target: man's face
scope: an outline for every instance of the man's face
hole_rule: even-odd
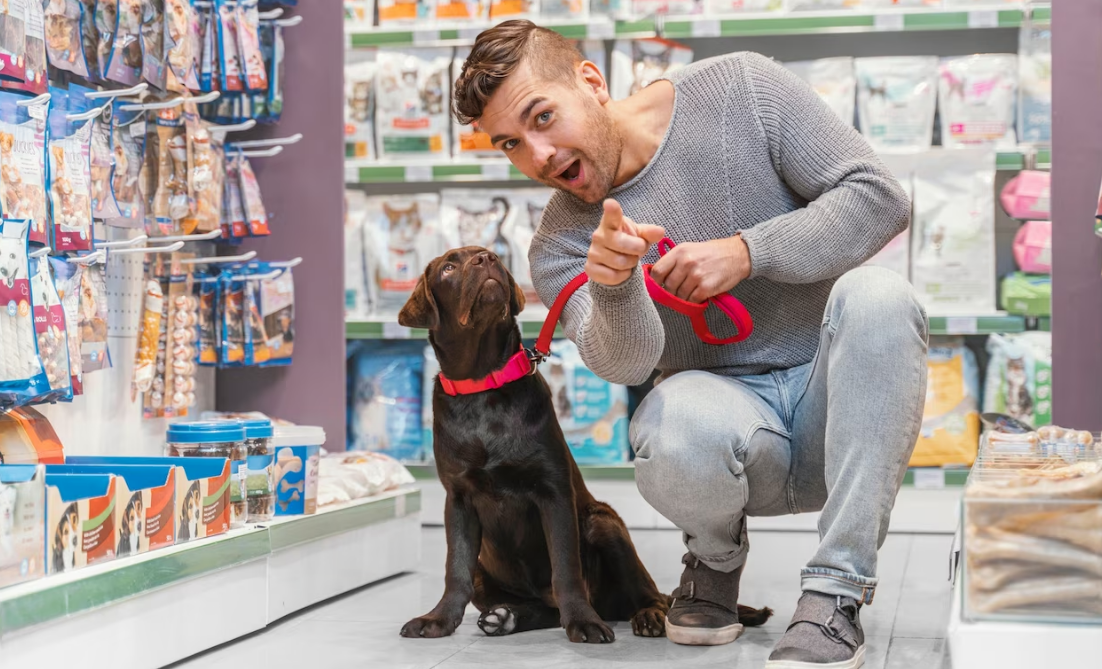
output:
[[[605,106],[609,98],[603,79],[591,64],[581,65],[575,80],[552,81],[540,76],[526,64],[521,65],[492,96],[478,122],[481,130],[489,134],[495,147],[503,151],[515,166],[528,177],[555,188],[566,191],[587,203],[598,203],[606,197],[613,186],[620,160],[622,141]]]

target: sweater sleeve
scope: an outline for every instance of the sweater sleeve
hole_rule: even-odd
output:
[[[578,347],[582,360],[593,373],[609,382],[626,385],[639,385],[646,381],[658,363],[664,348],[664,330],[655,306],[649,298],[640,268],[636,267],[627,281],[613,288],[591,282],[585,284],[569,299],[563,312],[561,323],[567,335]],[[534,286],[544,304],[551,306],[568,282],[584,270],[588,248],[575,248],[572,240],[541,233],[535,236],[529,250],[529,258]],[[544,213],[545,222],[551,212]]]
[[[902,188],[859,133],[837,116],[804,81],[771,59],[755,54],[748,54],[744,60],[752,101],[767,143],[774,169],[791,189],[810,204],[805,207],[771,219],[742,232],[751,257],[752,276],[785,283],[810,283],[836,277],[864,263],[909,225],[910,204]]]

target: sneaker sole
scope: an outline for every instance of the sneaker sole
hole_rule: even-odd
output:
[[[864,665],[865,646],[861,645],[857,650],[853,658],[845,661],[832,663],[815,663],[786,660],[771,660],[766,663],[765,669],[857,669]]]
[[[671,624],[667,618],[665,627],[667,636],[670,641],[682,645],[709,646],[730,644],[742,634],[744,627],[741,623],[719,628],[684,627]]]

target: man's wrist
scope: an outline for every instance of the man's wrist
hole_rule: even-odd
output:
[[[736,281],[741,282],[749,278],[752,272],[752,263],[749,248],[746,242],[742,237],[741,233],[736,233],[733,237],[729,238],[732,244],[732,256],[735,261],[735,265],[734,269]]]

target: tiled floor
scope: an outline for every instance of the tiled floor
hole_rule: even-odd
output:
[[[441,529],[425,529],[422,566],[418,571],[365,588],[300,613],[257,634],[184,661],[176,669],[236,669],[243,666],[271,669],[406,668],[410,669],[484,667],[556,669],[570,667],[761,667],[787,625],[799,595],[799,569],[817,544],[816,534],[797,532],[751,532],[751,558],[743,577],[740,600],[751,606],[771,606],[777,613],[763,628],[749,629],[735,644],[709,648],[677,646],[664,639],[634,638],[627,623],[616,623],[617,642],[603,646],[568,643],[561,629],[525,633],[501,638],[486,638],[475,626],[477,614],[471,613],[453,637],[436,640],[409,640],[397,636],[402,623],[433,608],[442,590],[445,546]],[[868,645],[865,666],[871,669],[949,669],[944,638],[951,598],[947,575],[951,536],[892,534],[880,553],[880,583],[874,604],[861,612]],[[637,549],[662,590],[669,591],[678,584],[682,546],[677,532],[655,530],[632,533]]]

